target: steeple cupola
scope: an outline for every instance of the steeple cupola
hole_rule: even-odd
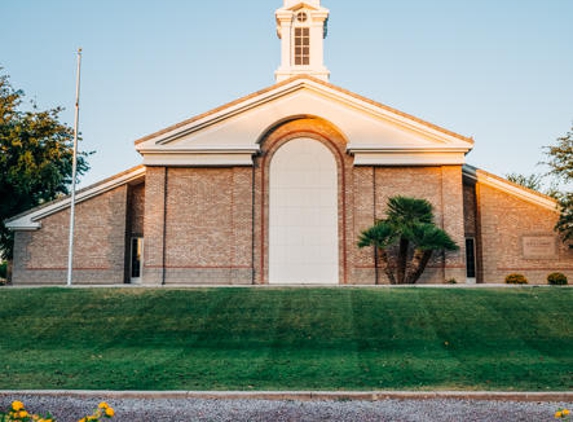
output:
[[[278,35],[281,40],[282,50],[281,65],[276,72],[276,81],[280,82],[294,76],[304,74],[310,75],[325,81],[329,80],[330,73],[324,65],[324,40],[327,34],[327,25],[329,10],[320,6],[320,0],[284,0],[284,6],[276,11],[277,29]]]

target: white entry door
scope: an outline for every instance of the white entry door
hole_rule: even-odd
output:
[[[302,138],[289,141],[278,150],[273,157],[270,166],[269,231],[269,284],[337,284],[339,276],[338,227],[338,187],[336,162],[331,150],[316,140]]]

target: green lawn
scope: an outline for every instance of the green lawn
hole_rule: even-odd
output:
[[[0,389],[225,390],[362,390],[395,389],[420,390],[454,389],[459,390],[571,390],[573,386],[573,289],[524,287],[511,289],[408,288],[252,289],[69,289],[61,288],[21,289],[1,288]]]

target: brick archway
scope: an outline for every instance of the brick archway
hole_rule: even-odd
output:
[[[255,160],[254,178],[255,196],[255,215],[254,258],[257,263],[255,274],[255,284],[269,284],[269,230],[270,174],[273,157],[281,147],[291,141],[302,138],[309,139],[321,144],[331,155],[334,160],[336,169],[337,194],[338,240],[338,282],[346,285],[348,278],[348,239],[352,237],[351,228],[347,223],[351,218],[351,212],[347,204],[352,204],[352,193],[345,187],[351,182],[346,179],[352,174],[352,158],[346,152],[347,141],[338,129],[328,122],[319,118],[305,116],[284,120],[273,127],[260,139],[261,153]]]

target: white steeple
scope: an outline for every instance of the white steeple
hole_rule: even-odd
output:
[[[324,39],[327,33],[327,22],[330,10],[320,6],[320,0],[284,0],[284,6],[276,11],[277,29],[278,35],[281,40],[282,53],[281,58],[281,65],[275,73],[276,81],[280,82],[294,76],[303,74],[310,75],[325,81],[329,80],[330,73],[324,65]]]

